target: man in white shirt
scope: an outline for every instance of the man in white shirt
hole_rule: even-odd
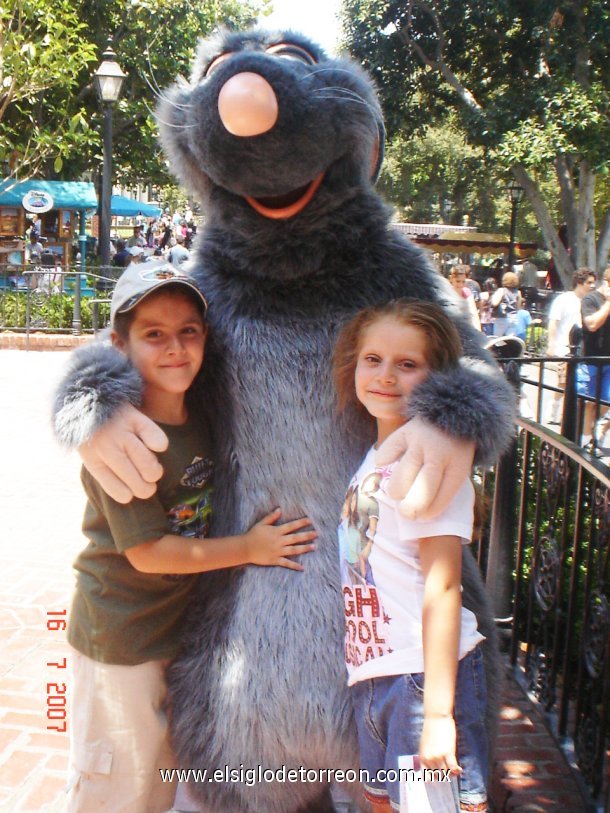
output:
[[[170,263],[175,267],[179,267],[184,262],[189,259],[190,253],[184,246],[184,238],[182,234],[177,234],[175,239],[177,244],[170,249],[168,257]]]
[[[146,241],[144,237],[141,233],[141,226],[137,225],[133,227],[133,235],[128,239],[127,244],[127,248],[137,247],[144,248],[146,245]]]
[[[548,322],[548,337],[547,356],[566,356],[570,353],[569,340],[569,335],[573,325],[582,326],[581,311],[582,299],[586,294],[595,289],[596,281],[595,273],[591,269],[585,268],[580,268],[573,274],[571,291],[560,294],[553,300],[549,313]],[[560,424],[560,410],[562,398],[562,391],[554,393],[549,424]],[[567,362],[557,363],[558,387],[564,390],[566,380]]]

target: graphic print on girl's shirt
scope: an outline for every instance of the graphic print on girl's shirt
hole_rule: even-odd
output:
[[[446,511],[437,518],[425,522],[407,520],[398,512],[398,504],[387,495],[387,484],[394,466],[376,469],[372,448],[349,485],[344,503],[338,530],[342,587],[345,617],[345,657],[350,684],[373,677],[423,672],[422,613],[424,593],[424,581],[419,554],[419,539],[433,536],[458,535],[466,543],[470,542],[472,531],[474,493],[471,481],[466,481]],[[475,615],[462,607],[461,658],[484,638],[477,632]]]

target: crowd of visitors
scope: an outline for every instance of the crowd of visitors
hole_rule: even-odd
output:
[[[134,262],[145,262],[151,259],[166,259],[176,267],[189,260],[193,239],[197,230],[192,211],[188,208],[183,212],[177,210],[171,218],[168,210],[160,219],[150,219],[147,224],[137,223],[133,228],[133,233],[127,240],[117,239],[113,246],[112,257],[112,265],[123,268]]]
[[[532,316],[527,306],[532,300],[530,285],[515,272],[507,271],[502,275],[500,286],[492,275],[485,279],[482,286],[471,277],[471,267],[465,264],[456,264],[451,268],[448,278],[449,282],[460,298],[464,313],[469,319],[474,327],[490,337],[516,336],[525,342],[528,329],[532,322]]]

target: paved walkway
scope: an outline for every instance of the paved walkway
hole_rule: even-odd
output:
[[[62,630],[47,629],[48,620],[62,620],[63,615],[51,615],[67,610],[72,583],[70,564],[81,546],[80,527],[82,507],[77,460],[58,449],[49,431],[48,416],[51,392],[67,360],[68,354],[0,350],[0,448],[3,454],[0,469],[0,633],[3,653],[0,662],[0,813],[58,813],[62,812],[68,741],[67,734],[47,729],[62,722],[47,718],[62,715],[58,688],[46,684],[67,683],[66,671],[54,665],[69,657]],[[586,810],[560,753],[515,684],[509,680],[506,685],[493,794],[498,813],[582,813]]]

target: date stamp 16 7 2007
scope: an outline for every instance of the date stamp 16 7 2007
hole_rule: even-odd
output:
[[[46,705],[47,729],[63,733],[67,732],[67,710],[66,706],[67,698],[67,686],[65,682],[46,682]],[[65,631],[67,626],[65,609],[56,611],[47,611],[47,618],[46,625],[49,632]],[[67,660],[64,656],[56,661],[47,662],[47,667],[59,670],[65,670],[67,666]]]

